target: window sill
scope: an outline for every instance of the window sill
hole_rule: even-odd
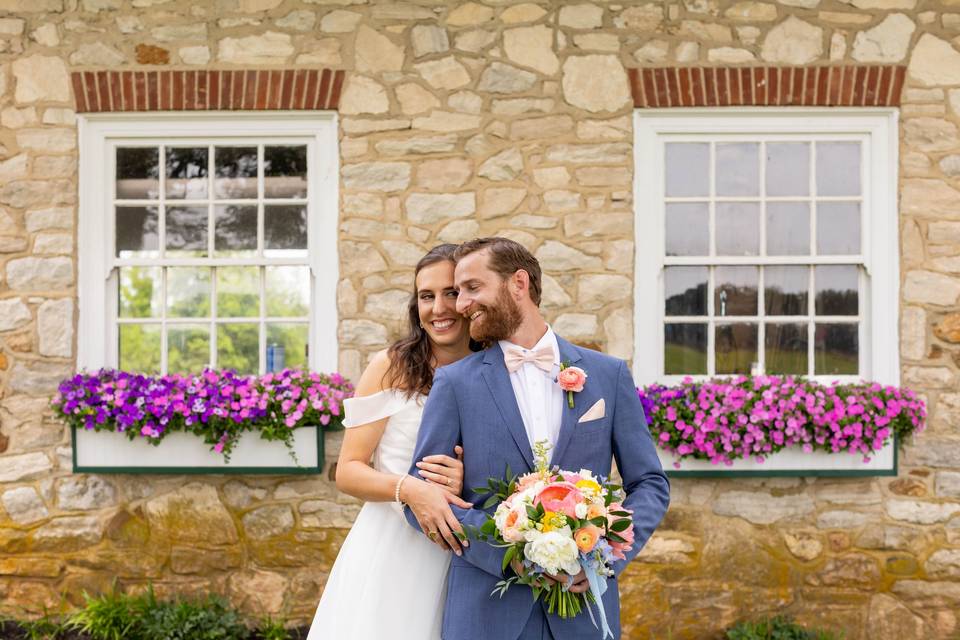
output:
[[[675,458],[670,454],[658,449],[661,464],[670,478],[724,478],[747,477],[857,477],[896,476],[898,471],[898,452],[896,440],[891,440],[886,446],[874,455],[869,463],[864,463],[862,456],[845,453],[830,453],[819,451],[807,453],[797,448],[786,449],[769,456],[761,464],[753,459],[738,459],[730,467],[705,460],[684,459],[680,461],[680,469],[674,466]]]
[[[248,432],[242,435],[233,452],[229,463],[225,462],[222,455],[210,450],[209,446],[194,434],[178,432],[167,435],[159,446],[153,446],[143,439],[131,441],[123,434],[112,432],[100,432],[71,429],[74,473],[183,474],[317,474],[322,472],[324,457],[323,431],[320,427],[308,426],[294,430],[293,452],[296,456],[296,463],[283,442],[261,440],[258,433]]]

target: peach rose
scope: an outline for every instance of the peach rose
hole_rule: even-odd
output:
[[[582,391],[587,375],[585,371],[577,367],[566,367],[559,373],[558,382],[563,391],[572,392],[578,392]]]
[[[579,550],[584,553],[588,553],[594,549],[603,532],[600,528],[593,525],[587,525],[573,532],[573,536]]]

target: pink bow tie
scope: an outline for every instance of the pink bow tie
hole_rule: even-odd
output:
[[[547,373],[551,372],[555,361],[553,349],[548,346],[532,351],[523,351],[520,349],[512,348],[507,350],[504,355],[504,362],[509,372],[515,372],[525,363],[530,363]]]

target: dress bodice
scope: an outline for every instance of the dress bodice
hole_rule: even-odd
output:
[[[388,473],[406,474],[410,468],[426,397],[422,394],[416,394],[408,399],[404,391],[390,388],[371,395],[347,399],[344,403],[345,418],[343,423],[346,428],[352,428],[388,418],[382,437],[374,453],[373,462],[374,469]]]

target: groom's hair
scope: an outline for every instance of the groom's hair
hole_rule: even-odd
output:
[[[530,296],[535,305],[539,306],[541,301],[542,285],[542,274],[539,262],[524,246],[512,240],[502,237],[487,237],[475,239],[465,242],[458,247],[454,253],[454,260],[458,261],[468,255],[483,250],[487,250],[489,255],[489,268],[498,274],[504,281],[519,270],[523,270],[529,275],[529,290]]]

